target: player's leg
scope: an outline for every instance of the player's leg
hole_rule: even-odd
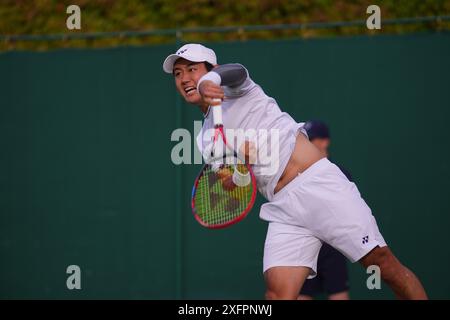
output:
[[[372,265],[380,266],[381,276],[384,282],[389,285],[399,299],[427,299],[426,293],[421,283],[414,273],[400,263],[400,262],[394,255],[390,249],[387,247],[377,247],[372,250],[359,261],[366,268]]]
[[[281,266],[277,267],[273,267],[267,270],[264,274],[266,285],[266,291],[265,298],[269,300],[277,300],[281,299],[286,300],[294,300],[298,298],[298,293],[307,277],[311,272],[311,268],[300,266]]]
[[[316,172],[315,179],[305,181],[303,189],[296,191],[297,197],[302,199],[301,203],[308,203],[310,207],[308,216],[303,216],[304,226],[323,241],[328,243],[341,252],[352,262],[361,261],[363,266],[376,265],[380,266],[383,279],[389,284],[399,298],[410,299],[425,299],[426,295],[422,286],[415,275],[399,262],[388,248],[379,230],[375,219],[370,209],[362,198],[355,184],[350,182],[335,165],[326,160],[320,160],[320,172]]]
[[[297,226],[271,222],[269,224],[264,249],[264,264],[263,269],[266,286],[266,293],[265,295],[267,299],[296,299],[306,278],[316,274],[317,258],[322,242],[314,237],[304,228]],[[263,206],[266,210],[274,205],[267,204]]]

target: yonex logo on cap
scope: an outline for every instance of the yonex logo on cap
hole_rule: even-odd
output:
[[[217,65],[217,59],[214,51],[199,44],[186,44],[180,48],[173,54],[167,56],[163,63],[163,69],[166,73],[173,74],[173,67],[176,61],[181,57],[193,62],[207,62],[213,65]],[[184,55],[189,51],[188,56]]]
[[[369,239],[369,236],[366,236],[362,238],[362,243],[364,244],[368,243]]]

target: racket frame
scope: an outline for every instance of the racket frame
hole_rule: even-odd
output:
[[[192,191],[192,195],[191,202],[192,211],[196,220],[203,226],[207,228],[214,229],[219,229],[227,227],[240,221],[245,218],[252,208],[256,199],[257,190],[256,181],[253,171],[251,168],[250,164],[246,163],[237,155],[236,151],[228,145],[223,129],[221,106],[222,105],[212,106],[210,107],[213,108],[213,115],[215,131],[214,136],[213,145],[218,141],[219,133],[222,137],[222,140],[224,144],[224,149],[228,148],[233,151],[235,157],[243,162],[247,168],[251,176],[252,192],[251,198],[247,206],[243,212],[235,218],[231,220],[221,224],[217,224],[211,225],[204,222],[200,217],[197,212],[195,208],[195,197],[197,189],[198,184],[200,179],[203,175],[206,166],[210,166],[209,164],[205,164],[200,172],[196,178],[194,184]],[[223,152],[223,159],[225,163],[226,152]],[[213,147],[211,152],[214,152],[214,145]]]

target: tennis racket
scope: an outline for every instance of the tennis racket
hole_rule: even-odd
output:
[[[256,180],[250,165],[238,156],[237,152],[228,145],[223,129],[222,116],[222,109],[221,105],[211,106],[213,113],[214,129],[214,136],[212,146],[210,149],[210,159],[203,167],[196,179],[193,187],[191,204],[193,213],[196,220],[204,227],[215,229],[227,227],[240,221],[245,218],[254,205],[256,194]]]

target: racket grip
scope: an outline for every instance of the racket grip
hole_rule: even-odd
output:
[[[232,180],[234,184],[240,187],[244,187],[250,184],[251,180],[250,172],[248,172],[244,174],[235,169],[232,178]]]
[[[221,104],[216,105],[212,106],[211,107],[213,112],[213,116],[214,126],[218,126],[223,125],[222,116],[222,108]],[[221,102],[221,99],[214,99],[214,101]]]

